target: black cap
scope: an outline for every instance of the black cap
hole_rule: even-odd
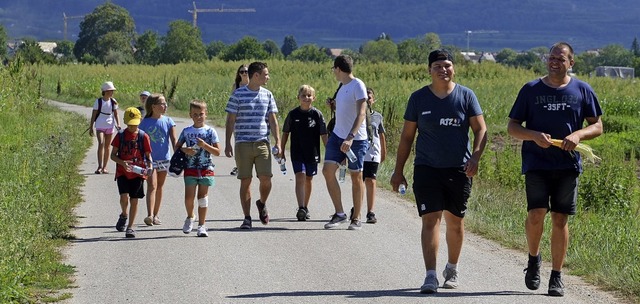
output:
[[[443,49],[433,50],[429,55],[428,60],[429,67],[432,63],[436,61],[443,60],[448,60],[452,62],[453,62],[453,58],[451,54],[447,51]]]

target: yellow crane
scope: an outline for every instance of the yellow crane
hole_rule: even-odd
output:
[[[200,13],[251,13],[256,12],[255,8],[235,9],[225,9],[223,5],[222,7],[218,9],[198,9],[196,6],[195,0],[193,3],[193,10],[188,10],[189,13],[192,13],[193,19],[193,28],[197,27],[197,14]]]
[[[66,13],[63,12],[63,22],[64,26],[63,31],[63,36],[64,40],[67,40],[67,20],[70,19],[77,19],[84,18],[84,15],[74,16],[67,16]]]

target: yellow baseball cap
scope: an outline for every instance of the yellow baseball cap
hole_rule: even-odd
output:
[[[125,110],[124,119],[124,121],[126,125],[139,125],[141,121],[141,114],[139,110],[135,107],[130,107]]]

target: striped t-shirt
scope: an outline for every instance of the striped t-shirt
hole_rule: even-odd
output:
[[[262,87],[257,91],[250,90],[246,85],[235,90],[229,99],[225,111],[228,113],[236,114],[236,118],[234,132],[234,138],[236,143],[243,142],[249,142],[268,141],[270,133],[268,118],[268,114],[278,112],[276,104],[272,92]]]

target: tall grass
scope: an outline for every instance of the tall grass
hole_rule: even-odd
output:
[[[0,248],[0,303],[43,301],[49,299],[61,299],[69,296],[49,292],[69,285],[69,276],[73,271],[73,267],[61,263],[60,248],[69,234],[69,228],[74,221],[72,209],[80,200],[79,187],[83,181],[77,172],[77,168],[89,144],[88,140],[79,138],[81,130],[75,127],[82,118],[59,111],[44,104],[39,97],[39,77],[36,69],[21,66],[17,61],[10,68],[0,69],[0,81],[3,85],[0,94],[0,152],[2,158],[0,165],[0,219]]]
[[[619,80],[604,78],[586,78],[598,95],[605,113],[603,117],[606,134],[588,142],[604,160],[600,164],[586,164],[579,191],[579,213],[570,220],[571,244],[567,259],[568,268],[605,287],[618,290],[636,299],[640,299],[640,269],[630,258],[640,255],[639,189],[637,160],[640,151],[640,134],[637,122],[640,106],[637,97],[640,86],[635,80]],[[489,130],[490,140],[482,160],[479,174],[476,179],[466,227],[512,247],[525,249],[526,244],[523,230],[526,208],[520,164],[520,143],[506,134],[508,114],[522,84],[541,76],[527,70],[514,69],[490,63],[476,65],[456,65],[456,82],[474,90],[481,104]],[[209,117],[219,125],[224,123],[224,109],[232,86],[234,74],[241,62],[210,61],[204,64],[187,63],[171,66],[90,66],[86,65],[46,66],[41,68],[43,94],[50,98],[90,105],[99,94],[100,83],[112,79],[118,89],[116,96],[124,106],[137,105],[139,91],[146,90],[164,93],[169,99],[173,114],[186,110],[188,101],[193,98],[205,99],[209,104]],[[411,93],[430,82],[426,65],[406,65],[380,63],[356,65],[353,73],[376,91],[377,102],[374,107],[384,115],[389,159],[379,167],[379,185],[386,187],[393,167],[407,99]],[[271,79],[267,87],[275,94],[281,121],[287,112],[299,104],[296,100],[297,88],[302,84],[308,84],[316,88],[317,100],[315,104],[328,118],[329,112],[323,101],[334,93],[337,83],[330,70],[331,63],[322,64],[281,61],[268,61]],[[549,223],[544,238],[543,255],[548,257]],[[411,180],[412,167],[407,165],[405,175]]]

